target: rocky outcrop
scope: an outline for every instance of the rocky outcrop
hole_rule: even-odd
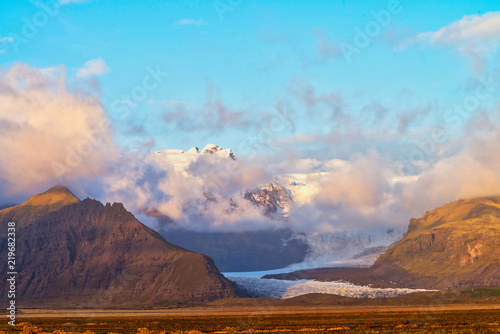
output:
[[[198,303],[239,295],[235,284],[224,278],[208,256],[192,252],[166,242],[159,234],[141,223],[119,203],[105,205],[95,200],[87,199],[80,201],[64,187],[57,187],[34,197],[20,205],[0,211],[1,228],[6,231],[7,221],[17,222],[16,237],[17,303],[22,306],[79,307],[111,307],[116,308],[164,306],[180,303]],[[0,240],[0,257],[7,258],[7,239]],[[1,283],[0,297],[5,300],[5,281]]]
[[[282,218],[288,216],[289,207],[294,204],[291,196],[285,188],[276,182],[272,182],[244,192],[243,197],[258,206],[264,208],[264,214],[272,218]]]

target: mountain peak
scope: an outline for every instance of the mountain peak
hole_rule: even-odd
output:
[[[208,143],[202,150],[202,153],[212,153],[212,154],[217,152],[223,149],[220,146],[213,144]]]
[[[80,201],[66,186],[57,185],[44,192],[34,196],[21,205],[42,206],[54,206],[60,208],[67,205],[80,202]]]
[[[219,154],[225,156],[234,160],[236,159],[235,155],[233,154],[231,149],[224,149],[218,145],[212,144],[211,145],[210,143],[205,146],[201,152],[201,153],[208,154]]]
[[[187,154],[198,154],[199,152],[199,151],[198,147],[194,147],[185,152]]]

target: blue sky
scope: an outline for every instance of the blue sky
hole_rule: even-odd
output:
[[[418,128],[435,121],[449,104],[461,99],[466,83],[477,75],[466,57],[443,47],[413,45],[400,51],[397,46],[419,33],[436,31],[469,15],[482,15],[499,9],[496,1],[462,1],[401,1],[396,4],[400,9],[371,41],[348,61],[337,48],[343,42],[353,44],[356,27],[362,29],[374,19],[373,12],[386,11],[391,1],[318,1],[313,3],[301,1],[188,1],[150,1],[142,3],[131,1],[96,1],[69,2],[60,6],[56,14],[26,43],[19,44],[19,52],[14,52],[8,43],[4,44],[6,51],[0,58],[4,68],[16,62],[23,62],[38,68],[65,65],[69,81],[87,61],[101,58],[110,71],[98,76],[100,100],[113,117],[111,104],[140,83],[146,73],[145,68],[158,66],[170,75],[155,89],[147,93],[147,99],[133,109],[133,117],[127,119],[128,126],[143,126],[136,139],[155,138],[155,148],[188,148],[192,146],[201,146],[210,141],[225,147],[235,147],[259,128],[259,124],[249,124],[261,118],[263,113],[272,113],[278,100],[288,100],[296,113],[296,130],[278,134],[281,138],[300,134],[329,133],[334,122],[329,116],[330,108],[320,105],[308,114],[306,107],[297,100],[301,90],[310,89],[317,95],[336,94],[342,101],[343,112],[361,120],[360,109],[375,103],[394,109],[417,109],[434,104],[429,116],[410,126]],[[22,35],[23,17],[29,20],[41,10],[36,1],[18,1],[1,3],[2,18],[1,37]],[[202,124],[208,104],[217,101],[229,112],[245,113],[213,131]],[[186,113],[192,113],[183,123],[198,122],[188,133],[171,118],[169,122],[163,121],[163,115],[173,109],[174,100],[187,104]],[[121,140],[125,143],[132,140],[126,125],[116,121],[117,126],[128,133]],[[52,8],[55,2],[46,2]]]

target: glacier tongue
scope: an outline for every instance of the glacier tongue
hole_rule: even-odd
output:
[[[309,253],[302,264],[305,267],[327,267],[343,265],[372,265],[375,261],[389,246],[398,241],[404,236],[405,229],[379,229],[381,230],[363,231],[352,231],[338,232],[319,234],[309,234],[298,236],[308,245],[310,249]]]
[[[403,231],[392,230],[339,232],[329,234],[307,235],[300,236],[310,245],[311,251],[304,262],[291,265],[285,268],[263,272],[222,273],[229,279],[235,282],[252,297],[260,297],[289,298],[301,295],[313,293],[333,294],[353,298],[384,298],[429,290],[402,288],[374,288],[367,286],[360,286],[346,282],[335,281],[331,282],[323,282],[312,280],[294,280],[262,279],[261,277],[267,274],[272,274],[290,272],[298,270],[325,267],[349,267],[363,265],[371,265],[375,260],[387,247],[401,238]]]
[[[381,298],[392,297],[417,292],[430,291],[423,289],[393,288],[374,288],[366,286],[360,286],[344,282],[322,282],[311,280],[296,280],[296,281],[272,279],[265,279],[254,277],[229,277],[227,278],[237,283],[246,293],[252,297],[271,297],[284,299],[312,293],[332,294],[354,298]]]

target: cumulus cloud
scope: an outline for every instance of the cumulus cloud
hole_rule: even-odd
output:
[[[470,58],[476,71],[482,71],[486,61],[492,53],[497,50],[500,45],[500,11],[495,12],[489,12],[482,15],[468,15],[459,20],[441,28],[434,32],[428,32],[419,34],[404,42],[402,46],[403,48],[409,45],[423,41],[430,44],[449,48],[453,51]]]
[[[497,144],[500,139],[499,131],[500,129],[497,125],[495,128],[482,134],[475,134],[473,138],[469,138],[463,142],[463,149],[458,153],[441,159],[422,173],[416,182],[407,184],[402,190],[401,199],[407,209],[423,211],[432,209],[436,206],[462,198],[471,198],[485,196],[500,195],[500,150]]]
[[[323,161],[312,159],[289,159],[277,165],[268,165],[240,159],[234,160],[214,155],[201,154],[194,159],[185,161],[166,157],[186,154],[166,151],[160,151],[140,160],[131,155],[129,160],[121,160],[113,174],[103,180],[101,199],[108,201],[121,201],[134,213],[146,212],[150,209],[174,220],[168,225],[199,231],[247,231],[289,227],[298,232],[324,233],[349,230],[374,229],[393,226],[405,227],[409,218],[397,209],[398,203],[394,203],[395,188],[391,182],[393,175],[388,161],[375,152],[364,155],[355,155],[349,160],[334,159]],[[264,209],[243,198],[244,191],[273,181],[277,180],[292,192],[295,200],[287,221],[272,219],[264,214]],[[153,227],[159,227],[160,220],[142,215],[141,219]],[[302,193],[293,188],[292,184],[307,186]]]
[[[383,226],[405,228],[410,218],[419,217],[427,211],[459,199],[487,196],[500,195],[500,150],[497,144],[500,139],[500,130],[497,107],[489,112],[490,118],[478,120],[467,127],[467,132],[440,145],[417,175],[402,176],[397,169],[396,153],[392,152],[372,150],[365,154],[354,154],[344,159],[331,159],[331,153],[317,156],[313,159],[309,155],[287,154],[281,163],[268,166],[280,175],[287,176],[282,179],[282,184],[289,188],[294,194],[296,205],[292,207],[289,216],[290,222],[295,230],[312,233],[375,228]],[[454,149],[441,152],[451,144]],[[421,135],[426,136],[425,130]]]
[[[109,126],[98,97],[81,92],[72,92],[67,86],[64,67],[54,68],[49,71],[43,71],[20,63],[0,73],[0,149],[2,153],[0,159],[0,178],[3,184],[1,191],[5,197],[21,193],[31,195],[43,189],[65,181],[98,175],[106,169],[109,161],[113,157],[114,147],[112,143]]]
[[[94,76],[99,76],[105,74],[109,72],[109,69],[107,65],[102,58],[96,58],[98,59],[93,59],[86,62],[82,68],[78,69],[77,74],[76,72],[76,77],[81,78],[86,78]]]
[[[388,171],[383,168],[378,154],[374,152],[370,152],[368,156],[357,156],[344,168],[330,172],[327,179],[321,186],[321,190],[315,200],[319,206],[329,207],[334,206],[339,206],[351,208],[355,208],[360,211],[369,210],[375,206],[380,205],[382,200],[383,194],[387,192],[388,180]]]
[[[217,155],[199,153],[188,156],[180,152],[168,150],[150,154],[141,161],[131,154],[117,165],[115,171],[103,180],[103,197],[110,200],[123,202],[131,212],[142,213],[152,210],[174,220],[176,226],[199,231],[235,231],[267,229],[273,227],[273,222],[263,214],[263,210],[242,197],[243,191],[269,181],[269,176],[263,167]],[[157,219],[144,216],[140,217],[152,226],[160,227]]]
[[[376,229],[380,227],[402,227],[406,225],[409,218],[403,216],[399,209],[396,195],[398,191],[393,181],[395,175],[391,168],[391,161],[374,151],[370,151],[366,155],[360,154],[355,154],[347,160],[337,159],[326,160],[321,162],[309,159],[298,159],[292,166],[310,165],[312,163],[316,172],[303,174],[292,173],[287,176],[294,180],[289,187],[296,198],[296,204],[291,208],[289,216],[291,226],[298,232],[319,233],[326,233],[353,230]],[[288,165],[293,163],[289,160]]]

